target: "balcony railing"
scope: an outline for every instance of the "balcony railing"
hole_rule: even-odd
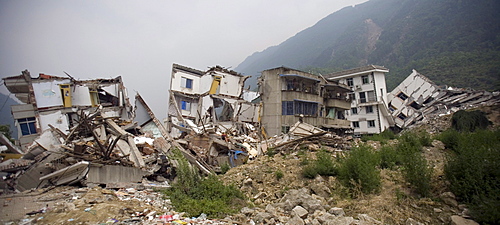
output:
[[[325,101],[324,103],[326,107],[333,107],[347,110],[351,108],[351,102],[350,100],[340,99],[325,99]]]

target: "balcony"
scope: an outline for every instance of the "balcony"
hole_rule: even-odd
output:
[[[373,96],[371,96],[367,98],[361,98],[357,100],[357,102],[358,106],[362,106],[375,105],[379,103],[379,101],[377,101],[377,98]]]
[[[350,126],[350,121],[346,120],[337,119],[327,118],[322,118],[324,119],[324,123],[322,124],[326,127],[330,127],[333,128],[337,127],[342,128],[349,128]]]
[[[341,99],[331,98],[333,99],[325,99],[324,104],[327,107],[333,107],[342,109],[347,110],[351,108],[351,102],[347,100]]]

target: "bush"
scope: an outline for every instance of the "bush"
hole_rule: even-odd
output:
[[[383,169],[392,169],[396,166],[402,164],[401,160],[401,156],[398,153],[394,147],[385,145],[386,146],[382,146],[381,150],[378,152],[380,161],[380,167]]]
[[[362,145],[358,147],[351,150],[346,158],[340,160],[339,171],[339,177],[345,186],[349,188],[353,191],[356,189],[360,188],[361,192],[365,193],[369,193],[376,192],[380,189],[381,180],[379,171],[376,167],[379,163],[377,155],[373,152],[372,152],[370,147],[366,145]]]
[[[471,214],[477,222],[488,224],[498,224],[500,221],[500,211],[497,210],[500,203],[500,170],[497,169],[500,164],[500,130],[493,131],[479,130],[473,133],[458,133],[456,139],[456,145],[454,151],[454,155],[450,157],[445,167],[445,173],[446,177],[450,182],[450,189],[457,197],[459,201],[469,204],[470,208]]]
[[[172,187],[164,192],[170,199],[176,210],[185,212],[190,216],[197,216],[204,213],[213,218],[221,218],[227,215],[236,213],[245,205],[244,196],[234,185],[224,185],[215,175],[211,175],[206,178],[201,178],[182,155],[179,150],[174,150],[174,158],[178,161],[177,176],[177,180],[172,186]]]
[[[453,150],[457,149],[460,136],[460,133],[457,131],[453,129],[449,129],[445,131],[438,135],[437,139],[441,141],[445,146],[447,148],[451,150]]]
[[[396,147],[399,156],[402,164],[403,170],[402,170],[404,179],[411,184],[414,189],[416,193],[422,196],[429,196],[431,188],[431,184],[432,168],[428,167],[427,161],[421,153],[422,143],[426,143],[422,140],[421,133],[408,132],[402,135],[398,140],[399,141]]]
[[[228,163],[224,163],[221,167],[221,173],[224,174],[231,169],[230,165]]]
[[[451,121],[451,127],[456,130],[459,131],[464,132],[472,132],[476,130],[477,129],[486,129],[489,125],[493,124],[487,118],[484,112],[478,110],[470,111],[459,110],[453,114]]]
[[[332,158],[331,154],[324,150],[322,150],[317,153],[316,158],[317,158],[315,161],[311,162],[306,161],[306,162],[302,164],[307,166],[303,167],[302,173],[303,177],[311,179],[315,178],[317,175],[328,176],[334,176],[337,174],[337,170]]]
[[[395,139],[396,137],[396,136],[392,130],[387,129],[382,132],[383,133],[377,134],[375,134],[371,136],[362,136],[361,140],[365,142],[369,140],[375,141],[378,141],[383,144],[387,143],[387,140]]]

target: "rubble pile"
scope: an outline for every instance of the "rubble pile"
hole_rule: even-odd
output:
[[[27,153],[20,159],[7,161],[0,167],[3,172],[12,172],[8,182],[11,188],[20,191],[57,185],[73,184],[78,182],[111,185],[118,183],[141,182],[145,175],[155,181],[163,182],[170,178],[172,169],[170,162],[167,157],[168,149],[161,143],[162,138],[154,139],[145,134],[141,134],[133,123],[127,122],[122,120],[102,117],[99,110],[89,115],[82,112],[76,124],[67,135],[56,128],[52,127],[41,134],[28,149]]]

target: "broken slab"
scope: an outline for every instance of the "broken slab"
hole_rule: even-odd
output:
[[[112,165],[104,165],[92,164],[90,167],[87,178],[87,183],[105,184],[116,183],[136,183],[141,181],[143,177],[148,174],[148,173],[138,168],[132,167],[128,167]]]

